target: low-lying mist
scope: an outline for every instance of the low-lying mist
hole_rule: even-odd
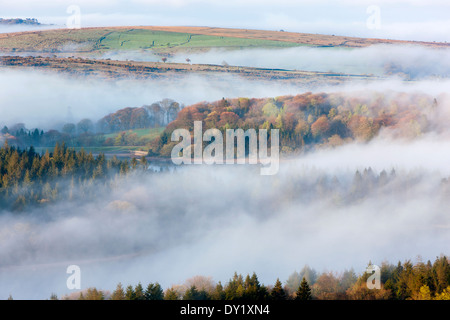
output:
[[[178,79],[136,81],[131,79],[108,81],[93,78],[71,78],[58,74],[33,71],[15,71],[2,69],[0,76],[0,125],[18,122],[25,123],[27,127],[52,128],[55,124],[87,118],[94,120],[124,107],[137,107],[167,98],[189,105],[201,101],[214,101],[226,97],[273,97],[310,91],[339,91],[364,95],[369,91],[423,92],[437,97],[439,117],[429,121],[437,129],[412,140],[392,139],[392,132],[384,131],[369,143],[354,143],[281,160],[279,173],[273,176],[261,176],[259,167],[250,165],[192,166],[177,167],[174,171],[141,175],[131,175],[117,180],[114,186],[99,187],[97,200],[84,202],[62,201],[21,212],[0,211],[0,298],[6,299],[10,293],[16,299],[47,299],[52,292],[60,296],[70,293],[66,286],[66,268],[73,263],[81,267],[81,288],[94,287],[113,291],[118,282],[129,284],[158,282],[165,288],[199,274],[212,277],[225,283],[235,271],[244,274],[255,272],[262,283],[273,284],[278,276],[284,282],[291,273],[307,264],[319,271],[341,271],[352,267],[361,274],[369,261],[380,265],[385,259],[393,263],[420,256],[432,260],[441,253],[448,254],[450,239],[450,218],[448,213],[450,143],[448,137],[449,103],[442,94],[448,92],[449,80],[402,81],[395,79],[356,84],[352,82],[334,87],[320,87],[284,85],[276,82],[245,81],[241,78],[228,76],[215,80],[199,76],[190,76]],[[228,64],[240,64],[231,59],[227,57]],[[69,184],[61,181],[60,189]],[[447,59],[441,70],[446,70]]]
[[[21,213],[1,212],[0,217],[0,284],[0,297],[6,298],[47,299],[52,292],[60,296],[70,293],[66,286],[66,268],[73,263],[81,267],[81,288],[94,287],[113,291],[118,282],[129,284],[159,282],[165,288],[196,275],[212,276],[214,280],[226,283],[235,271],[245,274],[255,272],[264,284],[273,284],[278,276],[284,282],[291,273],[307,264],[319,271],[341,271],[353,267],[357,273],[363,273],[368,262],[379,264],[386,260],[392,263],[421,256],[426,260],[448,253],[450,218],[447,213],[449,188],[446,179],[450,173],[447,165],[450,154],[447,141],[443,138],[425,137],[415,142],[375,140],[367,144],[354,144],[281,161],[279,174],[272,176],[260,176],[258,166],[250,165],[184,166],[170,172],[131,176],[118,180],[113,188],[106,188],[96,200],[83,203],[65,201]]]
[[[168,98],[172,99],[186,106],[202,101],[216,101],[225,98],[245,97],[252,98],[261,98],[300,94],[306,92],[347,92],[351,94],[357,90],[359,95],[369,91],[385,92],[383,91],[420,92],[437,96],[448,91],[449,80],[437,80],[403,81],[397,78],[368,81],[350,81],[331,86],[313,84],[314,82],[297,85],[273,81],[248,80],[235,76],[221,74],[213,77],[198,75],[191,75],[172,78],[140,80],[133,79],[107,80],[94,77],[76,77],[50,72],[44,73],[37,70],[13,70],[5,69],[0,72],[0,109],[1,115],[0,124],[9,126],[18,123],[24,123],[28,129],[37,127],[43,129],[57,129],[67,122],[76,122],[84,118],[89,118],[94,121],[125,107],[138,107]]]
[[[35,31],[39,31],[55,29],[64,28],[64,26],[62,26],[51,24],[34,25],[20,24],[17,24],[13,25],[0,25],[0,33],[12,33],[16,32]]]
[[[393,73],[415,79],[419,79],[433,76],[450,77],[450,49],[442,48],[436,49],[415,45],[374,45],[369,47],[359,48],[331,47],[323,47],[319,48],[306,46],[277,49],[243,49],[239,50],[233,49],[226,50],[222,49],[213,49],[207,52],[198,53],[186,52],[178,53],[169,58],[168,62],[186,63],[187,58],[194,64],[210,64],[221,65],[225,63],[234,66],[283,69],[356,74],[372,74],[381,76]],[[102,57],[120,60],[150,61],[155,62],[161,61],[161,56],[144,51],[114,51],[105,53]]]
[[[0,111],[2,115],[0,125],[11,125],[17,123],[25,123],[28,129],[36,127],[47,129],[54,129],[55,124],[77,121],[86,118],[97,120],[110,113],[126,107],[138,107],[168,98],[173,99],[185,105],[193,104],[200,101],[213,101],[228,97],[244,96],[249,97],[276,96],[286,94],[293,94],[298,88],[281,84],[274,84],[268,87],[266,83],[258,81],[248,81],[235,77],[227,76],[211,78],[202,76],[193,75],[177,78],[138,80],[133,79],[113,80],[107,81],[93,77],[84,77],[76,78],[50,72],[44,73],[37,71],[17,71],[8,70],[0,72]]]

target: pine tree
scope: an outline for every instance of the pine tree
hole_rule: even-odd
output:
[[[146,291],[145,292],[145,299],[148,300],[163,300],[164,298],[164,294],[162,289],[159,283],[154,283],[156,284],[150,283],[147,287]]]
[[[308,283],[305,278],[304,276],[296,293],[295,301],[296,300],[312,300],[311,289],[308,284]]]
[[[281,281],[277,278],[276,282],[273,288],[270,293],[270,296],[271,300],[286,300],[287,297],[286,294],[285,290],[283,289]]]
[[[135,300],[145,300],[145,296],[143,288],[141,283],[139,281],[138,285],[136,285],[134,292]]]
[[[97,290],[94,286],[94,288],[89,288],[87,289],[83,299],[79,299],[82,300],[104,300],[104,294],[101,290]]]
[[[215,288],[215,289],[212,294],[211,299],[214,300],[225,300],[226,295],[224,290],[223,286],[220,281],[219,281]]]
[[[252,276],[248,275],[247,276],[244,283],[244,296],[243,294],[244,299],[253,300],[263,300],[267,298],[267,291],[266,287],[261,285],[255,272],[254,274],[253,272]]]
[[[198,300],[199,292],[194,285],[187,290],[183,296],[183,300]]]
[[[126,296],[121,283],[119,281],[119,283],[116,288],[114,292],[113,292],[111,296],[111,300],[125,300]]]
[[[136,300],[136,296],[133,288],[131,285],[128,285],[126,290],[125,297],[126,300]]]
[[[179,300],[178,292],[173,288],[168,288],[170,289],[167,289],[164,295],[164,300]]]
[[[446,288],[450,285],[450,265],[447,259],[447,257],[443,256],[438,258],[437,258],[433,265],[432,272],[433,270],[433,278],[436,290],[436,293],[440,293]]]
[[[233,277],[228,283],[225,288],[225,299],[228,300],[232,300],[241,299],[244,293],[244,282],[241,274],[238,275],[236,271]]]

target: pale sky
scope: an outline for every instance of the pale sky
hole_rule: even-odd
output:
[[[81,26],[144,25],[179,25],[243,28],[315,33],[367,37],[431,41],[449,41],[450,25],[450,0],[350,0],[335,1],[323,0],[235,0],[220,1],[212,0],[44,0],[40,1],[28,0],[0,0],[0,17],[9,18],[17,17],[24,18],[38,18],[41,22],[65,25],[68,18],[73,12],[67,12],[68,7],[75,5],[79,7],[81,15]]]

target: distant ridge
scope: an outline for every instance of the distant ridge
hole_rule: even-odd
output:
[[[176,26],[117,26],[115,27],[92,27],[77,29],[51,29],[35,31],[28,31],[0,34],[0,47],[2,52],[23,51],[44,52],[57,50],[67,44],[71,46],[75,44],[87,44],[91,46],[87,51],[97,50],[104,42],[105,38],[109,39],[115,33],[118,40],[120,34],[126,36],[138,30],[152,32],[164,32],[176,34],[192,35],[205,36],[227,39],[245,39],[264,42],[276,42],[287,45],[304,45],[316,47],[336,47],[359,48],[378,44],[415,45],[438,48],[450,48],[450,43],[417,41],[397,40],[369,38],[362,38],[333,35],[327,35],[281,31],[272,31],[262,30],[204,27]]]
[[[20,18],[16,18],[8,19],[0,18],[0,25],[41,25],[41,23],[35,18],[28,18],[24,19]]]

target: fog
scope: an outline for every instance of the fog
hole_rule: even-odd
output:
[[[445,93],[449,85],[449,80],[427,80],[406,82],[394,77],[380,80],[344,82],[340,85],[327,86],[321,83],[308,83],[297,85],[274,81],[246,80],[237,76],[225,75],[206,76],[192,75],[170,78],[141,80],[127,79],[106,81],[96,77],[70,77],[66,75],[25,70],[15,71],[5,69],[0,71],[0,109],[1,115],[0,124],[9,126],[23,122],[27,128],[58,129],[61,124],[68,122],[76,122],[85,117],[95,121],[110,113],[126,107],[138,107],[168,98],[173,99],[186,106],[203,101],[214,101],[226,98],[246,97],[257,98],[274,97],[284,95],[295,95],[310,91],[315,92],[353,92],[382,91],[420,92],[435,96]]]
[[[406,46],[392,45],[374,45],[369,47],[359,48],[330,47],[318,48],[305,46],[279,49],[241,49],[219,50],[213,49],[207,52],[199,53],[179,53],[169,59],[170,62],[186,63],[186,58],[190,59],[192,64],[211,64],[220,65],[224,62],[230,65],[295,70],[347,73],[354,74],[364,74],[385,75],[388,65],[395,66],[391,71],[407,73],[411,78],[424,78],[432,76],[450,77],[450,49],[446,48],[435,49],[427,47],[410,45]],[[119,51],[106,53],[101,57],[121,60],[150,61],[154,62],[161,61],[161,57],[148,52],[140,51]]]
[[[0,25],[0,33],[11,33],[15,32],[34,31],[40,31],[53,29],[62,28],[65,26],[60,26],[52,24],[33,25],[29,25],[23,24],[22,25],[18,24],[13,24],[15,25]]]
[[[28,129],[36,127],[50,129],[60,122],[77,121],[83,118],[97,120],[110,113],[126,107],[138,107],[168,98],[173,99],[185,105],[193,104],[202,101],[212,101],[219,100],[223,97],[253,97],[276,96],[286,94],[294,94],[298,89],[293,86],[277,84],[267,87],[267,83],[258,81],[246,82],[241,79],[228,76],[218,77],[184,76],[172,79],[144,80],[125,79],[121,80],[107,81],[92,77],[71,78],[65,75],[50,73],[40,73],[36,71],[14,71],[9,70],[0,72],[0,111],[2,115],[0,125],[11,125],[17,123],[25,123]]]
[[[5,299],[11,293],[14,298],[45,299],[55,292],[59,297],[72,292],[66,288],[66,268],[73,263],[81,267],[81,288],[93,287],[113,291],[119,281],[124,285],[159,281],[164,289],[196,275],[212,276],[215,281],[227,282],[235,271],[246,274],[256,272],[262,283],[273,284],[278,276],[284,282],[291,273],[307,264],[319,271],[341,271],[353,267],[357,273],[363,273],[369,260],[378,265],[386,260],[392,263],[422,256],[425,261],[448,252],[450,218],[447,214],[448,201],[440,180],[449,176],[448,164],[450,153],[447,141],[425,137],[413,143],[393,141],[391,145],[379,138],[368,144],[355,144],[281,161],[279,174],[272,176],[261,176],[257,165],[184,166],[173,172],[134,176],[118,181],[112,190],[99,188],[97,200],[80,203],[65,201],[21,214],[4,212],[0,216],[0,284],[0,297]],[[371,188],[362,198],[350,199],[355,170],[362,172],[370,166],[377,177],[382,170],[397,172],[386,185]],[[339,186],[333,186],[332,181],[337,178]]]
[[[261,176],[257,165],[186,166],[169,173],[140,174],[116,181],[113,189],[99,185],[97,198],[80,203],[67,200],[17,213],[0,210],[0,298],[6,299],[10,293],[16,299],[46,299],[54,292],[60,297],[71,292],[66,286],[66,268],[73,264],[81,266],[81,289],[89,287],[113,291],[119,281],[125,285],[158,281],[165,288],[196,275],[212,276],[215,281],[227,282],[235,271],[243,274],[255,272],[264,284],[273,284],[278,277],[284,282],[291,273],[307,264],[320,272],[328,270],[339,271],[353,267],[357,273],[363,273],[369,260],[378,265],[385,260],[395,263],[421,255],[425,261],[450,252],[450,217],[448,213],[448,188],[442,180],[450,176],[450,148],[448,123],[450,106],[444,95],[450,84],[448,80],[403,81],[396,77],[357,84],[353,82],[337,86],[297,86],[274,82],[246,81],[239,77],[227,76],[213,78],[194,76],[155,80],[106,80],[90,77],[71,78],[60,74],[2,69],[0,73],[0,125],[23,122],[28,127],[50,128],[59,122],[74,121],[87,117],[94,120],[124,107],[137,107],[167,98],[189,105],[197,102],[239,97],[270,97],[307,92],[343,92],[365,96],[369,91],[414,93],[421,92],[438,97],[440,118],[430,120],[434,130],[412,140],[394,139],[393,131],[385,130],[369,143],[354,143],[331,149],[321,149],[281,161],[278,175]],[[382,66],[390,56],[381,49],[342,50],[295,48],[280,53],[251,58],[251,52],[223,52],[220,62],[282,68],[316,67],[314,63],[334,61],[344,70],[350,64],[367,71]],[[439,56],[447,57],[448,51],[430,51],[420,49],[402,58],[401,51],[392,51],[393,57],[423,77],[448,69],[448,60],[438,60]],[[362,173],[370,167],[377,178],[385,170],[390,176],[388,183],[368,188],[362,197],[355,196],[353,184],[356,170]],[[60,181],[60,191],[70,182]],[[210,54],[201,55],[204,64]],[[193,63],[199,63],[196,56],[190,56]],[[297,52],[303,59],[295,59]]]
[[[288,69],[359,74],[375,74],[383,78],[372,81],[350,81],[337,86],[332,86],[312,81],[303,85],[295,85],[272,81],[271,83],[257,80],[248,81],[239,77],[221,74],[212,76],[191,75],[144,80],[123,79],[106,81],[96,77],[71,77],[67,75],[39,71],[2,69],[0,73],[0,111],[2,115],[0,125],[12,125],[16,123],[25,123],[28,128],[37,127],[50,130],[64,122],[76,122],[83,118],[95,120],[124,107],[138,107],[168,98],[187,105],[203,101],[214,101],[222,98],[249,97],[259,98],[301,93],[309,91],[334,91],[373,90],[377,91],[392,90],[408,92],[418,91],[433,95],[446,92],[449,85],[450,57],[450,49],[433,49],[416,46],[381,46],[357,49],[339,48],[315,48],[303,47],[280,49],[215,50],[199,54],[180,54],[168,60],[175,62],[186,63],[186,58],[190,58],[193,64],[202,63],[221,64],[225,61],[230,65]],[[150,53],[133,51],[121,51],[105,54],[102,58],[157,61],[161,58]],[[385,65],[395,65],[394,75],[385,75]],[[413,81],[402,81],[406,78]]]

